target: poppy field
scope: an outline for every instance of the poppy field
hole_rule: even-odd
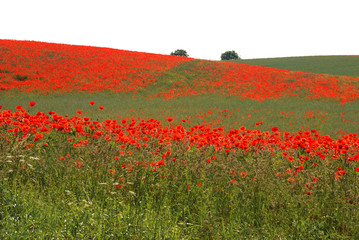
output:
[[[359,77],[341,76],[285,70],[237,63],[212,61],[101,48],[23,41],[0,40],[0,235],[2,239],[217,239],[288,239],[354,239],[359,237],[359,186],[359,103]]]

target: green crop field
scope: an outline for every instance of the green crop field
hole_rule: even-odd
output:
[[[359,77],[359,56],[306,56],[304,57],[290,57],[276,58],[254,59],[237,60],[236,62],[246,64],[256,65],[289,70],[296,71],[301,71],[317,73],[331,74],[336,75],[350,76]]]
[[[97,48],[29,42],[0,42],[0,85],[0,239],[359,239],[359,114],[357,57],[307,57],[272,59],[240,60],[245,64],[184,58]],[[257,64],[278,68],[259,67],[246,64]],[[286,71],[279,68],[311,73]]]

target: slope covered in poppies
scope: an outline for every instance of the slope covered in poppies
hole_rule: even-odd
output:
[[[145,87],[155,82],[156,76],[178,64],[192,59],[171,56],[136,52],[95,47],[79,46],[29,41],[0,40],[0,90],[18,89],[22,92],[39,92],[43,93],[56,92],[97,92],[106,90],[120,92],[126,92],[131,91],[136,92],[138,88]]]
[[[105,48],[66,45],[27,41],[0,40],[0,90],[5,91],[15,89],[22,92],[39,92],[43,93],[64,92],[92,92],[109,91],[121,93],[130,92],[143,94],[147,96],[171,98],[183,96],[209,94],[236,96],[242,99],[255,99],[261,101],[267,99],[274,99],[286,97],[293,97],[313,99],[329,99],[339,101],[343,103],[357,99],[359,95],[359,77],[351,77],[283,70],[273,68],[228,62],[197,60],[189,58],[127,51]]]
[[[267,99],[276,99],[286,97],[295,97],[313,99],[328,99],[341,101],[343,103],[357,99],[359,95],[359,77],[350,77],[310,73],[299,71],[282,70],[273,68],[226,62],[222,62],[198,60],[194,60],[175,67],[168,74],[172,79],[175,72],[177,79],[172,85],[162,89],[164,91],[158,91],[157,96],[161,96],[170,98],[174,97],[190,95],[199,95],[211,93],[228,96],[236,96],[242,99],[255,99],[261,101]]]

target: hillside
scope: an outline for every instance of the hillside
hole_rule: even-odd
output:
[[[324,74],[309,73],[302,71],[293,71],[254,65],[220,61],[210,61],[165,55],[152,54],[104,48],[26,41],[0,40],[0,91],[41,93],[45,94],[71,92],[98,92],[107,91],[121,93],[132,93],[139,94],[149,97],[161,97],[170,98],[193,95],[216,94],[214,95],[234,96],[244,99],[255,99],[261,101],[267,99],[276,99],[286,97],[293,97],[314,99],[325,98],[345,102],[356,100],[359,96],[359,77],[348,77]]]
[[[0,90],[17,89],[23,92],[34,92],[34,91],[46,93],[57,92],[69,92],[76,91],[83,92],[114,91],[124,92],[135,91],[139,88],[148,86],[154,82],[156,77],[163,72],[183,62],[191,60],[192,59],[173,56],[128,51],[106,48],[59,44],[29,41],[0,40]]]
[[[253,65],[270,67],[289,70],[296,71],[301,71],[326,74],[347,76],[358,77],[359,75],[359,56],[305,56],[301,57],[294,57],[274,58],[252,59],[234,61],[234,62]]]

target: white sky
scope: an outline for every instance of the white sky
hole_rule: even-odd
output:
[[[1,0],[0,7],[0,39],[32,40],[50,42],[107,47],[144,52],[168,54],[177,49],[185,49],[191,57],[204,59],[219,60],[222,53],[228,50],[235,50],[243,59],[254,58],[317,55],[359,55],[359,0],[215,0],[183,0],[179,1],[163,0],[54,0]]]

